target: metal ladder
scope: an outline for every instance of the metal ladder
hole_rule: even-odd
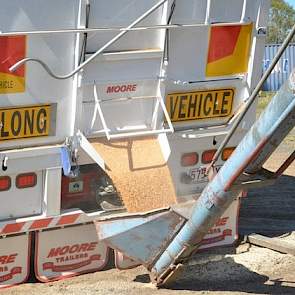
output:
[[[128,95],[129,93],[124,97],[104,99],[103,94],[99,93],[96,81],[93,81],[93,86],[94,106],[90,129],[90,136],[97,136],[104,134],[108,140],[122,138],[155,135],[166,133],[173,133],[174,129],[163,99],[160,89],[161,80],[160,78],[163,74],[164,55],[165,55],[166,46],[163,46],[164,49],[155,50],[151,49],[140,50],[114,51],[116,52],[105,53],[99,49],[106,58],[110,58],[113,56],[117,58],[128,56],[133,59],[141,58],[142,59],[157,58],[159,61],[159,73],[157,77],[151,77],[150,79],[158,81],[156,83],[157,93],[156,97],[152,96],[136,96]],[[116,129],[115,133],[113,133],[107,122],[103,107],[104,102],[115,103],[135,101],[136,100],[148,100],[153,101],[153,107],[151,123],[138,126],[131,126],[128,128]],[[114,42],[110,41],[108,47],[112,45],[116,41],[118,36],[126,34],[129,29],[133,29],[138,22],[144,19],[155,10],[162,6],[167,6],[162,8],[168,12],[167,1],[161,1],[141,16],[127,27],[125,32],[123,31],[113,38]],[[99,130],[94,129],[95,122],[98,116],[103,128]],[[175,5],[172,5],[170,15],[164,25],[169,25]],[[91,53],[86,51],[86,47],[87,39],[85,38],[84,60],[87,60],[87,56]],[[90,7],[86,7],[89,15]],[[158,126],[160,121],[165,122]],[[160,30],[155,30],[156,35]],[[166,41],[165,37],[164,44]]]
[[[127,132],[123,132],[114,134],[110,134],[110,130],[107,125],[101,104],[104,100],[99,99],[98,94],[97,87],[94,82],[93,87],[95,102],[94,111],[92,119],[91,127],[93,128],[94,123],[97,115],[98,114],[103,126],[102,130],[91,132],[97,134],[104,133],[108,140],[122,138],[140,136],[155,135],[165,133],[173,133],[174,129],[167,110],[164,102],[161,96],[156,97],[156,103],[153,111],[151,128],[147,130],[140,129]],[[157,121],[159,114],[159,106],[164,114],[164,116],[169,128],[164,127],[160,129],[156,129]],[[114,99],[110,100],[115,103],[119,101],[125,100],[129,100],[128,96],[127,98]],[[135,97],[131,100],[138,99],[154,99],[154,97]]]

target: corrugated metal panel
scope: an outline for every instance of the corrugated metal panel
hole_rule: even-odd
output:
[[[266,82],[263,86],[263,90],[268,91],[277,91],[288,77],[295,66],[295,44],[290,44],[279,61],[275,68]],[[271,62],[278,50],[281,45],[279,44],[270,44],[265,46],[265,51],[263,63],[263,71],[265,71],[269,66]]]

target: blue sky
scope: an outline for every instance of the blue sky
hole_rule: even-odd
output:
[[[295,9],[295,0],[286,0],[286,2],[287,2],[293,6]]]

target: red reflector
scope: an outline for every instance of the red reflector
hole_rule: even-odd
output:
[[[0,177],[0,191],[5,191],[10,189],[11,185],[11,178],[8,176],[4,176]]]
[[[225,148],[223,151],[222,156],[222,160],[225,161],[228,159],[229,159],[229,158],[235,149],[235,147],[228,147],[230,148]]]
[[[181,165],[185,167],[188,166],[192,166],[197,164],[198,160],[198,154],[194,152],[192,153],[183,154],[181,160]]]
[[[213,150],[208,150],[203,152],[202,157],[202,162],[203,164],[207,164],[211,162],[217,150],[215,149]]]
[[[16,178],[16,187],[20,189],[25,188],[34,187],[36,185],[37,181],[37,175],[34,173],[26,173],[24,174],[19,174]]]

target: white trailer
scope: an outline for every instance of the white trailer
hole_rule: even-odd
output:
[[[269,6],[268,0],[30,0],[11,0],[2,2],[0,13],[0,116],[1,120],[0,142],[0,288],[25,282],[30,272],[34,272],[37,279],[44,282],[102,269],[110,262],[112,251],[98,240],[92,220],[103,220],[109,216],[127,214],[123,204],[117,201],[116,189],[108,177],[110,165],[122,159],[109,157],[95,143],[111,146],[118,142],[152,139],[157,145],[170,174],[177,203],[188,202],[198,197],[207,183],[206,166],[229,131],[260,78]],[[204,240],[203,248],[233,244],[237,238],[237,217],[239,209],[238,198]],[[244,119],[216,165],[220,168],[255,121],[255,105]],[[125,269],[139,264],[116,252],[115,259],[117,268]],[[150,189],[142,183],[137,183],[134,189]],[[170,205],[161,200],[156,209]],[[129,163],[131,157],[124,154],[123,158]],[[148,157],[143,155],[142,162],[148,161]],[[111,171],[117,175],[120,171]]]

